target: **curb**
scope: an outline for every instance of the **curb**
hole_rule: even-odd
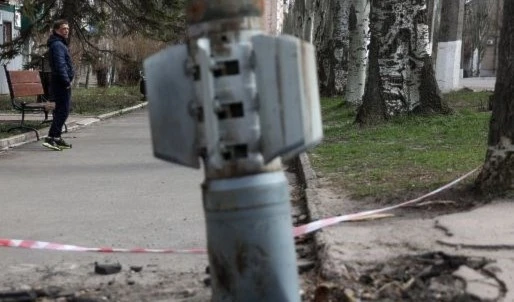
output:
[[[114,117],[122,115],[146,107],[148,104],[147,100],[141,104],[112,112],[104,114],[91,118],[84,118],[84,120],[80,120],[75,122],[68,126],[68,132],[72,132],[81,128],[95,123],[101,121]],[[37,141],[37,135],[32,131],[24,133],[3,139],[0,139],[0,151],[19,146],[24,145],[24,144]],[[40,138],[46,137],[46,135],[41,135],[41,133],[48,132],[49,128],[48,127],[37,130],[40,134]]]
[[[316,174],[312,168],[307,153],[303,153],[298,156],[296,167],[297,166],[301,180],[305,185],[305,196],[308,213],[311,221],[319,220],[323,218],[320,209],[322,201],[317,192],[319,185]],[[330,255],[330,249],[333,244],[333,240],[324,230],[319,230],[313,234],[317,251],[317,257],[320,265],[319,270],[319,274],[324,278],[328,280],[333,279],[338,279],[347,275],[343,267],[335,264]]]
[[[135,106],[126,108],[116,111],[104,114],[98,116],[96,117],[100,120],[104,120],[110,118],[128,113],[145,107],[148,105],[148,101],[147,101],[143,103]]]

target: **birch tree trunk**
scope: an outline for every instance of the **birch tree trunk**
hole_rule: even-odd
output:
[[[438,39],[439,35],[441,18],[441,0],[427,0],[427,16],[430,24],[430,35],[431,51],[432,61],[434,65],[437,60]]]
[[[358,106],[362,103],[362,98],[364,94],[367,68],[369,36],[369,24],[370,0],[352,0],[349,12],[349,34],[350,32],[349,47],[348,76],[347,85],[345,91],[346,101],[351,104]]]
[[[288,6],[288,1],[280,0],[267,0],[265,3],[263,16],[264,22],[264,28],[267,33],[271,35],[277,35],[282,32],[283,24],[284,8]]]
[[[479,190],[484,193],[490,193],[501,194],[507,191],[514,191],[514,76],[514,35],[514,1],[504,1],[504,8],[503,27],[500,34],[499,55],[499,65],[493,101],[493,110],[489,128],[488,149],[486,155],[485,163],[479,175],[476,180],[476,184]]]
[[[371,55],[378,55],[378,69],[380,81],[368,79],[366,85],[380,85],[378,89],[386,110],[385,114],[386,118],[407,113],[429,114],[436,113],[449,113],[450,110],[443,100],[436,81],[431,58],[430,33],[428,21],[426,0],[413,1],[405,0],[371,0],[371,39],[376,41],[372,47],[378,47],[375,51],[370,51],[370,65],[372,60]],[[365,102],[376,102],[376,99],[370,99],[371,94],[366,93],[363,99],[363,106],[358,115],[357,121],[363,123],[379,122],[369,110],[369,106],[364,106]],[[370,73],[375,72],[370,67]],[[370,92],[376,88],[369,88]]]
[[[462,46],[464,15],[464,0],[440,0],[440,9],[439,28],[438,33],[434,40],[436,40],[437,44],[436,74],[436,78],[440,89],[444,92],[449,92],[459,88],[460,74],[460,70],[462,58],[461,52]]]
[[[316,46],[318,74],[320,94],[324,96],[329,96],[342,95],[346,84],[348,56],[348,13],[349,5],[347,0],[325,0],[321,1],[303,0],[286,0],[287,4],[285,10],[283,28],[283,33],[294,35],[312,43]]]
[[[312,32],[312,20],[314,17],[314,12],[312,8],[312,2],[307,0],[289,0],[288,8],[285,13],[283,27],[283,33],[292,35],[300,38],[307,41],[312,42],[312,38],[310,33]]]
[[[387,114],[387,110],[382,88],[383,86],[380,73],[379,58],[379,51],[380,47],[379,42],[379,37],[376,35],[371,35],[369,49],[369,54],[368,69],[364,95],[362,103],[358,110],[356,118],[356,123],[363,125],[370,125],[379,123],[384,121],[388,118]],[[372,14],[371,21],[372,27],[375,20]]]

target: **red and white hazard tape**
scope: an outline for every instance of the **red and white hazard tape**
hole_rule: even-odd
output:
[[[205,254],[207,249],[158,249],[136,248],[131,249],[115,248],[94,248],[71,245],[39,241],[8,239],[0,238],[0,247],[6,247],[47,250],[62,251],[85,252],[114,253],[152,253],[175,254]]]
[[[329,226],[344,222],[360,220],[369,216],[378,214],[386,212],[403,207],[417,203],[426,198],[432,196],[445,190],[455,185],[471,175],[479,169],[477,168],[473,170],[455,180],[450,183],[422,196],[415,199],[411,200],[395,205],[374,210],[370,210],[352,214],[338,216],[320,220],[309,223],[305,225],[299,226],[294,228],[293,233],[295,237],[307,234]]]
[[[0,247],[6,247],[62,251],[85,252],[114,253],[151,253],[174,254],[206,254],[208,250],[199,248],[193,249],[158,249],[136,248],[129,249],[119,248],[93,248],[39,241],[8,239],[0,238]],[[343,222],[360,220],[370,216],[379,214],[417,203],[426,198],[441,192],[457,184],[474,173],[478,167],[448,184],[422,196],[399,204],[374,210],[370,210],[356,213],[328,218],[316,221],[300,226],[294,228],[293,233],[294,237],[305,235],[330,226]]]

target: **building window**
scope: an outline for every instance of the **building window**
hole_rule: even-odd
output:
[[[12,22],[3,22],[3,44],[10,42],[12,42]]]

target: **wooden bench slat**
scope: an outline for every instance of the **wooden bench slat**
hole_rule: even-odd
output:
[[[12,83],[12,87],[14,96],[17,97],[37,96],[38,95],[44,94],[43,86],[39,83]]]
[[[9,71],[9,75],[12,88],[12,92],[14,97],[18,97],[35,96],[39,95],[44,94],[44,91],[38,71],[31,71],[25,70],[23,71]]]
[[[25,107],[30,108],[44,108],[48,106],[44,103],[27,103],[26,102]]]
[[[33,71],[26,70],[22,71],[9,71],[10,78],[12,83],[41,83],[41,80],[38,71]]]

